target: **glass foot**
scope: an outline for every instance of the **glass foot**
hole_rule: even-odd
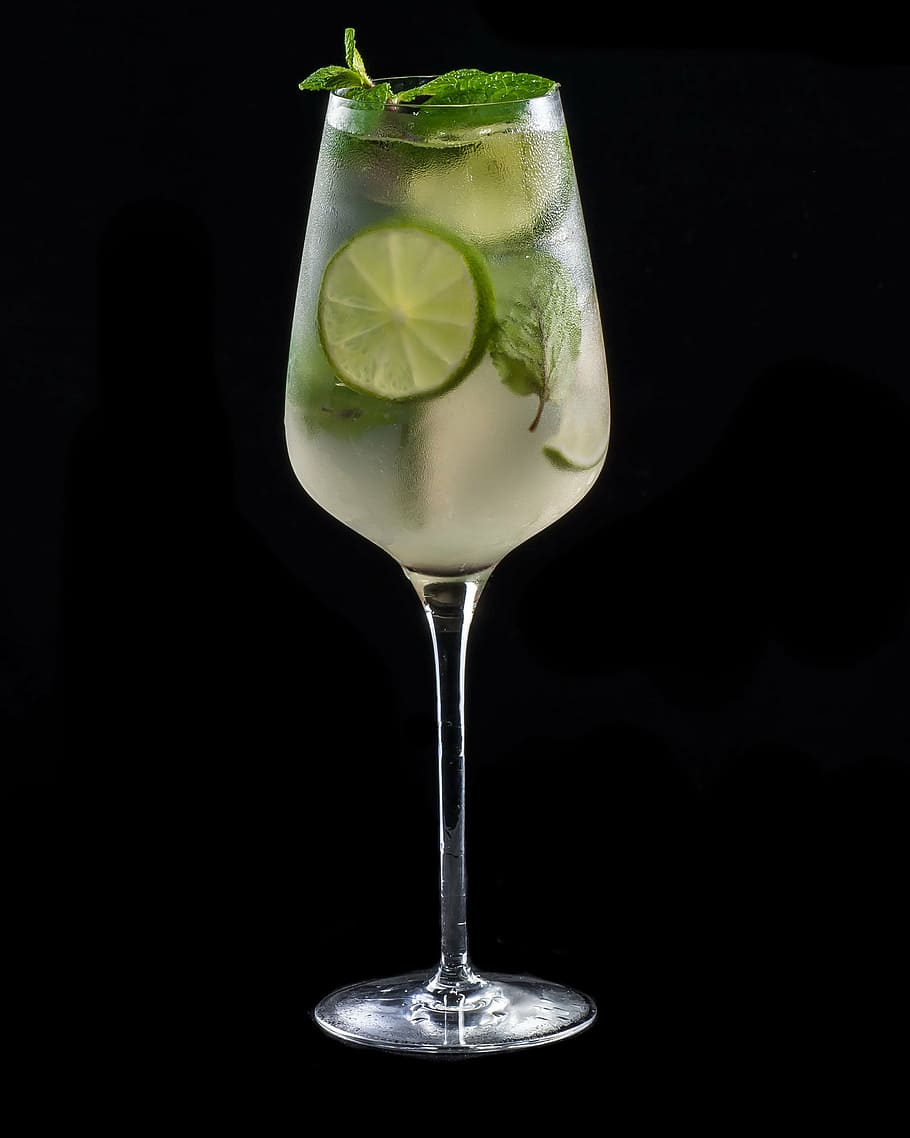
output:
[[[349,1043],[392,1051],[461,1055],[505,1051],[541,1045],[569,1037],[592,1025],[597,1013],[593,1000],[579,991],[533,977],[487,974],[465,991],[439,988],[425,972],[349,985],[323,998],[314,1010],[316,1022],[325,1031]]]

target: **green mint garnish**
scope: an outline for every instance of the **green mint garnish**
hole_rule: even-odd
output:
[[[318,69],[298,84],[301,90],[333,90],[350,87],[359,87],[362,83],[362,77],[358,72],[343,66],[329,66]]]
[[[499,72],[487,72],[475,69],[459,69],[436,77],[417,87],[401,92],[396,96],[399,103],[421,101],[422,103],[440,105],[494,103],[515,100],[523,100],[547,94],[557,85],[551,80],[532,74],[507,71]]]
[[[529,428],[532,432],[539,423],[545,404],[553,395],[568,365],[579,355],[581,336],[581,315],[575,286],[566,268],[556,259],[542,252],[516,256],[491,268],[497,304],[497,319],[489,346],[491,358],[506,386],[519,395],[537,394],[539,402],[537,412]]]
[[[554,81],[532,74],[507,71],[487,72],[475,69],[458,69],[438,76],[423,84],[395,93],[387,83],[374,84],[367,72],[361,55],[356,46],[354,28],[345,28],[345,65],[323,67],[313,72],[298,85],[301,90],[344,91],[346,96],[369,106],[394,105],[408,103],[443,105],[499,103],[516,100],[524,100],[550,93],[558,86]]]
[[[345,57],[347,67],[360,75],[365,85],[371,85],[371,81],[366,71],[362,57],[355,44],[355,30],[351,28],[346,28],[344,33]]]
[[[341,89],[372,89],[374,85],[365,68],[363,60],[356,46],[354,28],[346,28],[344,33],[345,53],[345,66],[330,66],[319,68],[298,84],[300,90],[310,90],[331,91]]]
[[[394,101],[394,98],[391,87],[386,81],[370,87],[358,88],[345,91],[345,96],[361,105],[369,107],[380,108]]]

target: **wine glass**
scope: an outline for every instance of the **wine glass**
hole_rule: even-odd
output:
[[[592,1025],[597,1010],[590,996],[554,981],[475,970],[469,954],[466,918],[464,699],[467,636],[475,606],[493,569],[510,551],[566,514],[588,493],[604,465],[609,440],[610,410],[606,357],[587,238],[559,85],[544,95],[495,103],[458,106],[403,101],[394,106],[366,106],[342,90],[329,93],[303,245],[290,342],[285,418],[289,462],[305,491],[325,511],[388,553],[401,566],[425,610],[433,646],[437,695],[441,946],[439,963],[421,971],[351,984],[322,998],[312,1013],[322,1030],[349,1043],[395,1051],[463,1055],[531,1047],[570,1037]],[[427,77],[388,79],[394,92],[409,91]]]

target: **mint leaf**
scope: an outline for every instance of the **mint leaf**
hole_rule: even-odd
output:
[[[397,403],[356,392],[341,383],[329,369],[321,348],[311,345],[307,347],[300,346],[292,352],[288,372],[288,394],[292,403],[299,407],[312,430],[325,431],[338,438],[353,438],[373,429],[408,423],[413,416],[413,406],[403,403]]]
[[[365,106],[372,107],[381,107],[394,99],[391,87],[388,83],[384,82],[370,87],[365,87],[345,91],[345,97]]]
[[[496,103],[514,100],[523,100],[550,93],[557,85],[554,81],[532,74],[507,71],[497,72],[487,72],[475,69],[459,69],[436,77],[417,87],[397,94],[397,102],[409,102],[420,100],[428,104],[467,104]]]
[[[329,66],[318,69],[297,85],[302,90],[325,90],[373,88],[373,83],[366,71],[363,60],[356,46],[354,28],[346,28],[344,36],[346,66]]]
[[[358,88],[363,86],[363,77],[357,72],[346,67],[338,66],[327,66],[315,71],[297,85],[302,90],[315,90],[328,91],[348,87]]]
[[[366,85],[372,85],[365,68],[361,55],[356,46],[355,39],[355,29],[346,27],[344,36],[345,48],[345,56],[347,67],[359,74]]]
[[[566,374],[567,367],[579,354],[581,338],[581,315],[575,286],[566,268],[556,258],[541,252],[513,256],[490,267],[496,296],[497,317],[489,348],[491,358],[506,386],[519,395],[537,394],[539,401],[537,413],[529,428],[532,432],[538,425],[545,404]]]

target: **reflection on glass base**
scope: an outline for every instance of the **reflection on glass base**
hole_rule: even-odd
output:
[[[424,972],[351,985],[326,996],[315,1008],[315,1020],[323,1030],[349,1043],[392,1051],[458,1055],[479,1054],[539,1046],[575,1035],[593,1023],[597,1013],[593,1000],[579,991],[532,977],[488,974],[466,991],[438,988]]]

